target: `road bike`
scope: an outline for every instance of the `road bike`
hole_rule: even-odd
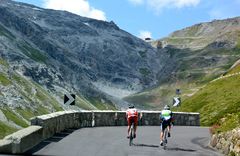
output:
[[[129,146],[132,146],[133,145],[134,133],[134,122],[131,123],[130,131],[129,142]]]

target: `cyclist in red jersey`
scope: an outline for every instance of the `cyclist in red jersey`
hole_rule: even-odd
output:
[[[138,112],[136,108],[135,108],[133,104],[129,104],[129,108],[126,112],[126,114],[128,125],[128,134],[127,138],[131,137],[130,136],[129,132],[130,132],[131,123],[134,122],[134,138],[136,138],[137,125],[138,121]]]

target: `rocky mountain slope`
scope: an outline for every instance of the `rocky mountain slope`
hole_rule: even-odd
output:
[[[146,104],[146,103],[154,108],[158,108],[167,103],[171,104],[176,89],[180,89],[183,94],[181,95],[183,99],[192,95],[210,81],[226,73],[229,69],[240,57],[240,17],[223,20],[217,20],[210,22],[198,24],[172,33],[172,34],[165,38],[152,42],[152,45],[158,49],[159,53],[164,53],[168,55],[166,63],[159,73],[159,86],[141,93],[129,96],[125,100],[135,103],[142,104]]]
[[[93,103],[109,103],[118,102],[120,98],[157,84],[157,75],[163,66],[159,59],[159,55],[157,51],[147,43],[122,30],[112,22],[100,21],[82,17],[63,11],[47,10],[30,5],[6,0],[1,0],[0,7],[0,12],[1,16],[0,20],[1,40],[0,42],[1,58],[9,64],[8,68],[9,72],[18,73],[23,76],[30,79],[56,94],[62,90],[75,93]]]

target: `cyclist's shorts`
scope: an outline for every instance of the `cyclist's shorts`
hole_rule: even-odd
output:
[[[171,123],[172,119],[171,118],[168,120],[163,120],[162,124],[161,125],[161,131],[164,131],[166,127],[167,129],[167,126],[171,126]]]
[[[136,116],[131,116],[133,117],[129,117],[127,121],[128,121],[128,125],[131,125],[132,122],[134,122],[134,125],[137,126],[138,121],[138,117]]]

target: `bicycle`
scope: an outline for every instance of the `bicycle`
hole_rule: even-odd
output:
[[[134,133],[134,123],[132,122],[130,129],[129,143],[129,146],[132,146],[133,145]]]

